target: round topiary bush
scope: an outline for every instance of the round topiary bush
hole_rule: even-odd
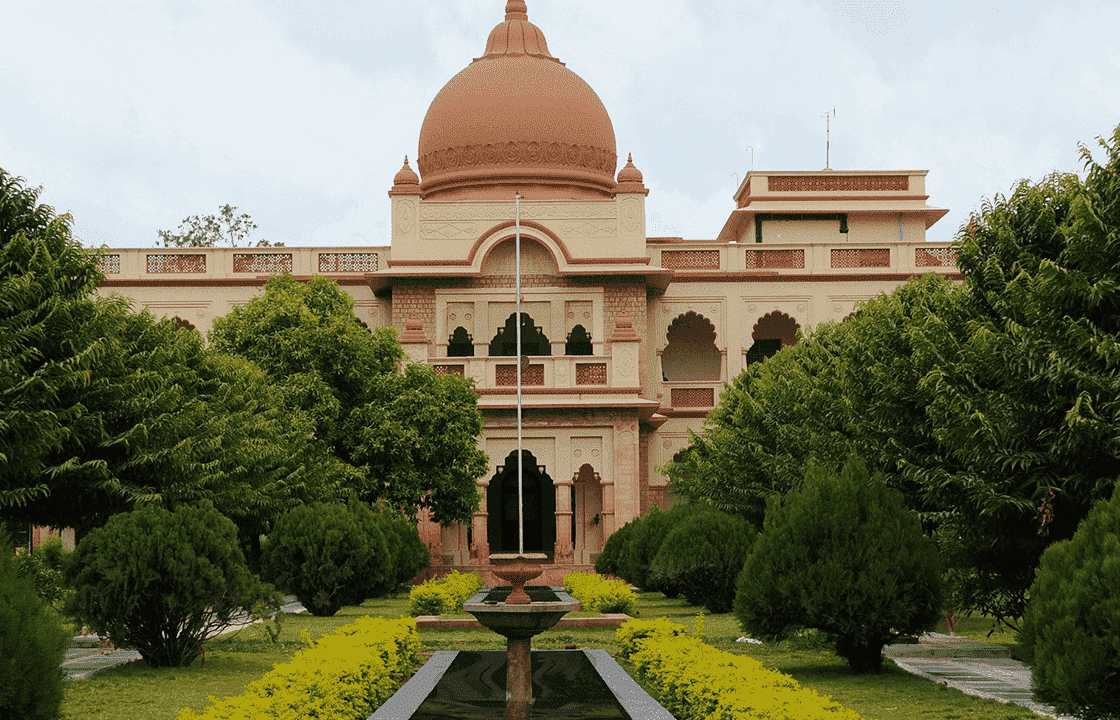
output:
[[[1033,687],[1038,696],[1063,712],[1086,718],[1120,719],[1120,489],[1118,485],[1110,500],[1097,503],[1070,540],[1056,543],[1045,551],[1029,594],[1020,640],[1031,664]]]
[[[236,526],[204,500],[199,506],[183,506],[172,512],[150,505],[111,517],[107,523],[84,537],[65,563],[65,578],[76,594],[67,609],[84,623],[120,647],[134,647],[151,667],[186,667],[200,654],[204,640],[230,625],[241,621],[262,603],[277,605],[276,594],[249,571],[238,542]]]
[[[862,460],[852,456],[838,475],[811,465],[800,489],[789,493],[780,504],[772,500],[767,509],[763,529],[739,575],[734,611],[745,631],[760,639],[779,639],[800,628],[815,628],[827,634],[838,652],[855,672],[881,671],[882,647],[896,638],[932,629],[941,617],[943,595],[940,558],[933,543],[924,535],[917,515],[906,507],[901,493],[887,487],[881,474],[871,476]]]
[[[673,526],[664,539],[650,565],[649,576],[657,587],[674,588],[684,595],[692,605],[703,605],[711,614],[730,613],[735,595],[737,578],[749,551],[758,534],[756,529],[744,519],[711,509],[689,513]]]
[[[279,587],[295,595],[308,611],[317,616],[333,616],[342,606],[358,604],[387,590],[395,577],[392,557],[378,516],[361,502],[353,501],[349,505],[320,503],[295,507],[280,517],[262,547],[262,567],[265,577]]]
[[[17,575],[16,565],[8,538],[0,535],[0,717],[42,720],[57,718],[63,695],[61,665],[69,639],[57,613],[38,596],[32,581]]]
[[[621,577],[623,556],[630,536],[637,526],[637,520],[631,520],[610,535],[605,542],[599,556],[595,562],[595,570],[600,575]]]

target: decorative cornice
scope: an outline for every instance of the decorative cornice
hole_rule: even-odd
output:
[[[771,282],[778,280],[785,282],[811,282],[816,281],[829,282],[871,281],[875,280],[903,282],[929,273],[927,272],[901,273],[858,273],[846,274],[836,273],[814,274],[786,274],[775,271],[765,272],[691,272],[687,273],[675,272],[673,276],[673,282],[710,282],[714,281]],[[964,276],[960,273],[939,273],[953,280],[963,280]],[[931,272],[937,268],[929,268]]]
[[[578,168],[606,173],[608,181],[612,181],[617,161],[617,155],[613,149],[605,149],[587,145],[571,145],[566,147],[556,142],[519,141],[501,145],[493,144],[460,146],[429,152],[419,157],[418,167],[426,185],[433,174],[475,168],[522,166],[536,168],[552,168],[559,169]]]

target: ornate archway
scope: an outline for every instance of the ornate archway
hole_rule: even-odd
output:
[[[662,353],[661,361],[663,378],[667,381],[719,381],[721,374],[722,356],[715,343],[716,330],[711,321],[692,310],[677,317],[668,328],[666,337],[668,344]]]
[[[797,344],[797,333],[800,328],[799,324],[788,314],[776,310],[761,317],[755,325],[752,332],[753,344],[745,357],[745,364],[748,365],[762,361],[774,355],[784,346]]]
[[[543,552],[551,557],[554,553],[556,536],[555,489],[553,482],[546,472],[544,466],[539,466],[532,453],[525,449],[522,460],[523,484],[524,548],[526,552]],[[517,449],[507,456],[504,466],[498,468],[487,489],[487,538],[491,553],[518,552],[518,508]]]

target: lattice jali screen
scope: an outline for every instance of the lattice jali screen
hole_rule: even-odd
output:
[[[276,274],[284,272],[291,272],[293,266],[292,255],[288,253],[235,253],[233,259],[233,272],[238,273]]]
[[[517,382],[516,365],[499,365],[495,367],[496,373],[495,384],[498,386],[516,386]],[[544,365],[530,365],[522,375],[522,386],[544,386]]]
[[[378,253],[319,253],[319,272],[376,272],[378,268]]]
[[[457,375],[465,378],[465,366],[461,364],[444,364],[442,365],[434,365],[434,371],[437,376],[444,375]]]
[[[683,250],[679,251],[662,251],[661,256],[662,267],[669,269],[711,269],[718,270],[720,266],[720,252],[716,250]]]
[[[607,385],[607,367],[606,363],[577,363],[576,368],[576,385]]]
[[[803,269],[805,265],[805,251],[800,249],[796,250],[751,250],[747,249],[745,257],[745,269]]]
[[[107,274],[119,274],[121,271],[121,256],[118,254],[102,255],[97,260],[97,266],[102,273]]]
[[[814,176],[771,176],[766,179],[769,192],[856,191],[909,191],[909,176],[885,175],[836,175]]]
[[[695,408],[714,407],[714,388],[675,388],[671,389],[671,403],[674,408]]]
[[[185,274],[206,272],[206,255],[202,254],[148,254],[146,263],[148,273],[176,273]]]
[[[953,248],[917,248],[915,251],[915,265],[918,267],[951,267],[956,266],[958,257],[957,250]]]
[[[879,249],[831,249],[831,268],[865,268],[890,267],[890,251],[887,247]]]

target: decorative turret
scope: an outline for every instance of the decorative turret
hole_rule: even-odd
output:
[[[411,169],[407,156],[405,156],[404,163],[400,171],[395,175],[393,188],[389,192],[389,196],[402,195],[420,195],[420,189],[419,185],[420,181],[419,176]]]
[[[636,167],[633,163],[632,154],[629,154],[627,164],[618,172],[617,181],[616,193],[640,193],[644,195],[648,195],[648,189],[644,186],[642,173]]]

